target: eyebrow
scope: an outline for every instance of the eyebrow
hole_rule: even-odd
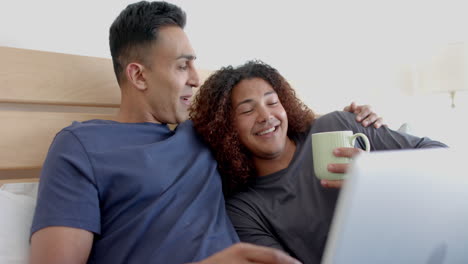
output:
[[[175,59],[177,60],[181,59],[194,60],[197,58],[195,55],[185,54],[183,54],[179,56]]]
[[[242,104],[254,102],[253,101],[252,99],[246,99],[242,101],[237,104],[235,108],[236,109]],[[266,92],[264,95],[264,97],[272,94],[276,94],[276,92],[274,91],[268,91],[270,92]]]

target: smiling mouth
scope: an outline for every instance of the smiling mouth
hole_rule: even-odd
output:
[[[260,136],[268,134],[276,131],[278,127],[279,126],[276,126],[272,127],[266,130],[261,131],[257,133],[255,133],[255,135]]]

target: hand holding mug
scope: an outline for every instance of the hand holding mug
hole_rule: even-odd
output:
[[[347,170],[352,157],[356,155],[360,150],[354,147],[357,138],[361,137],[365,144],[365,148],[368,153],[370,150],[370,143],[366,135],[359,133],[353,134],[353,131],[335,131],[331,132],[325,132],[312,134],[312,145],[314,174],[322,181],[322,185],[326,187],[340,187],[345,173]]]
[[[333,150],[333,154],[337,157],[342,157],[353,158],[359,154],[363,152],[363,150],[358,148],[347,148],[341,147]],[[349,163],[330,163],[327,167],[328,171],[334,173],[343,173],[343,174],[347,172],[349,168]],[[321,182],[322,186],[328,188],[341,188],[343,183],[343,180],[328,180],[322,179]]]

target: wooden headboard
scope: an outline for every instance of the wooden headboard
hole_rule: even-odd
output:
[[[56,133],[74,121],[82,121],[92,119],[114,119],[120,103],[120,91],[115,77],[110,59],[74,55],[4,47],[0,47],[0,184],[7,182],[37,181],[41,168],[49,147]],[[208,71],[199,71],[201,80],[203,80],[211,73]]]

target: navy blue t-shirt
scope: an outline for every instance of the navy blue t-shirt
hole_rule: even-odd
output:
[[[47,226],[64,226],[84,229],[94,233],[95,237],[88,263],[183,263],[201,260],[239,241],[238,237],[226,213],[220,177],[217,171],[217,164],[209,150],[200,140],[196,134],[190,121],[180,124],[174,132],[165,125],[149,123],[132,124],[100,120],[92,120],[84,122],[75,122],[57,134],[51,146],[43,168],[40,180],[38,198],[31,234]]]

